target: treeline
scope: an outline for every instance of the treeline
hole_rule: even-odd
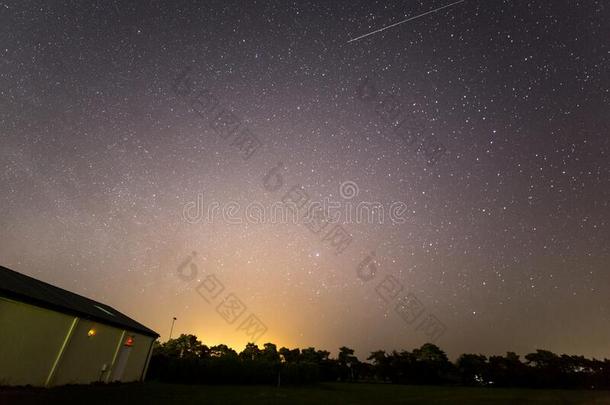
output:
[[[486,356],[478,354],[462,354],[455,363],[450,362],[446,354],[436,345],[427,343],[412,351],[372,352],[365,361],[360,361],[349,347],[341,347],[337,358],[330,358],[330,352],[313,348],[299,349],[278,348],[275,344],[267,343],[261,348],[251,342],[239,353],[225,345],[208,347],[200,342],[195,335],[182,335],[177,338],[155,346],[149,368],[148,379],[195,384],[305,384],[327,381],[361,381],[406,384],[443,384],[475,386],[610,389],[610,360],[603,361],[576,356],[560,355],[544,350],[538,350],[525,356],[523,361],[512,351],[503,356]]]

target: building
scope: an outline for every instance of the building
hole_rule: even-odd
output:
[[[50,386],[68,384],[84,384],[93,382],[140,381],[145,377],[154,341],[160,335],[109,306],[43,282],[0,266],[0,385],[19,385]]]

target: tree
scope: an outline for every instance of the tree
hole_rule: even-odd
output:
[[[220,344],[218,345],[213,346],[209,349],[210,351],[210,357],[217,357],[215,358],[224,357],[236,357],[238,356],[236,352],[235,351],[224,344]]]
[[[281,347],[283,348],[280,348],[279,353],[283,362],[290,363],[294,363],[298,362],[300,355],[300,351],[298,348],[292,349],[292,350],[285,347]]]
[[[279,363],[280,359],[280,356],[277,350],[277,346],[275,344],[271,343],[265,343],[264,348],[260,354],[261,358],[266,361],[273,363]]]
[[[354,350],[344,346],[339,348],[339,351],[338,360],[341,365],[348,366],[356,363],[358,360],[356,356],[354,356]]]
[[[342,380],[352,380],[355,378],[354,371],[355,367],[359,362],[356,356],[354,356],[354,350],[344,346],[339,348],[338,362],[340,369],[340,375]]]
[[[458,359],[456,364],[462,383],[466,385],[482,385],[487,382],[488,370],[487,356],[474,354],[462,354]]]
[[[405,350],[398,352],[394,350],[388,357],[389,368],[389,372],[388,372],[390,380],[394,383],[412,383],[417,381],[417,373],[415,356],[410,352]]]
[[[199,341],[195,335],[189,334],[190,335],[182,334],[177,338],[171,339],[157,347],[158,348],[157,353],[176,358],[203,358],[209,356],[209,348],[200,341]]]
[[[443,364],[448,362],[448,358],[445,352],[441,350],[438,346],[430,343],[426,343],[418,349],[413,349],[413,354],[417,361],[429,362],[434,363]]]
[[[318,364],[319,362],[319,358],[315,348],[314,347],[310,347],[301,350],[300,359],[300,361],[314,364]]]
[[[325,350],[317,350],[316,352],[318,360],[322,362],[329,361],[330,352]]]
[[[385,350],[378,350],[371,353],[367,360],[372,360],[374,368],[374,372],[377,378],[384,381],[390,377],[390,358],[386,354]]]
[[[383,364],[386,360],[386,352],[383,350],[379,350],[377,351],[371,352],[371,353],[367,359],[368,360],[372,360],[374,365],[379,366],[377,365]]]
[[[546,387],[553,386],[557,381],[562,381],[561,360],[555,353],[545,350],[538,349],[535,353],[530,353],[525,356],[528,365],[533,366],[535,373],[535,385]]]
[[[240,359],[244,360],[248,360],[252,361],[257,360],[261,353],[261,352],[258,346],[254,343],[247,343],[243,351],[239,353],[239,355]]]
[[[419,348],[413,350],[412,355],[415,361],[415,372],[416,370],[415,380],[420,383],[429,384],[440,383],[447,380],[449,372],[452,370],[453,366],[449,361],[446,353],[437,346],[430,343],[426,343]]]
[[[534,367],[543,369],[555,367],[559,365],[559,356],[552,352],[545,350],[537,349],[535,353],[531,353],[526,355],[525,357],[529,365],[533,365]]]
[[[331,358],[329,352],[311,347],[302,350],[283,347],[278,351],[275,344],[266,342],[261,350],[255,343],[248,343],[240,355],[223,343],[209,348],[193,335],[183,334],[164,343],[155,342],[149,368],[148,378],[164,381],[196,384],[206,383],[278,384],[281,377],[281,383],[300,384],[321,381],[364,381],[374,377],[383,381],[407,384],[440,384],[455,381],[467,385],[477,385],[603,389],[610,389],[610,360],[587,359],[583,356],[562,354],[558,355],[546,350],[538,350],[525,356],[525,364],[515,352],[507,352],[505,356],[498,355],[486,357],[480,354],[462,354],[454,366],[448,359],[444,351],[434,344],[427,343],[411,351],[404,350],[388,353],[382,350],[372,351],[367,359],[373,363],[358,361],[353,350],[345,346],[340,348],[336,358]]]

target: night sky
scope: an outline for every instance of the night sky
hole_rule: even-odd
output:
[[[497,1],[467,0],[428,14],[450,1],[194,1],[0,2],[0,264],[115,307],[168,338],[172,317],[177,317],[173,334],[194,333],[207,345],[226,343],[241,351],[247,341],[335,350],[344,344],[355,349],[361,360],[375,349],[410,349],[432,340],[454,357],[463,352],[501,354],[509,350],[524,354],[539,348],[565,353],[610,358],[609,106],[610,12],[603,1]],[[244,214],[246,207],[270,207],[296,201],[300,216],[312,202],[328,200],[350,207],[364,201],[399,208],[400,220],[357,221],[343,216],[338,220],[261,221]],[[212,203],[240,211],[230,218],[200,216]],[[361,36],[418,15],[412,20],[348,43]]]

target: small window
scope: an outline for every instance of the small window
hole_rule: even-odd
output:
[[[94,305],[95,307],[109,315],[114,316],[116,316],[113,313],[97,305]]]

